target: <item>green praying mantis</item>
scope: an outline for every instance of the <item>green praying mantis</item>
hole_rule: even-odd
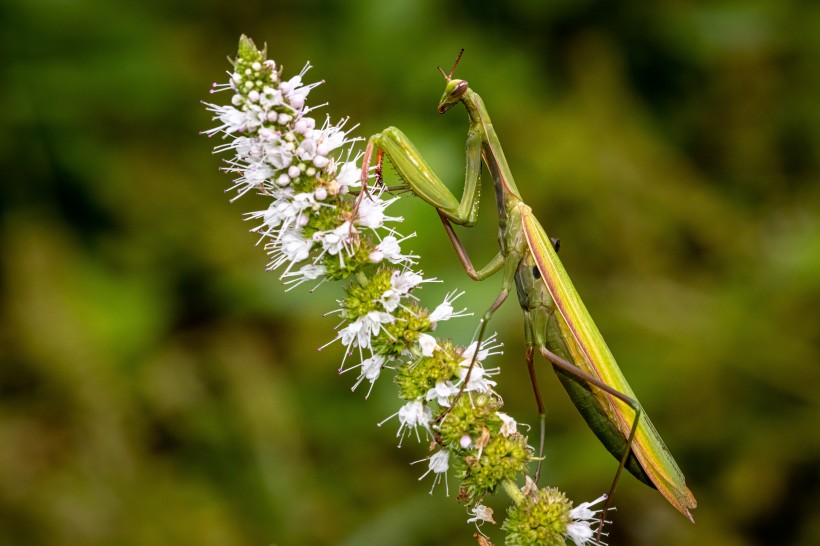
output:
[[[541,444],[539,455],[543,455],[544,408],[536,382],[533,354],[537,351],[550,362],[576,407],[601,442],[620,462],[601,516],[598,539],[618,480],[623,468],[651,487],[656,488],[675,508],[692,521],[690,510],[698,505],[680,469],[642,408],[575,289],[557,254],[558,240],[550,239],[519,193],[481,96],[470,88],[467,81],[452,78],[463,49],[449,74],[438,68],[446,80],[446,87],[438,105],[438,112],[442,114],[460,102],[466,107],[469,124],[466,145],[466,171],[462,196],[459,201],[430,168],[410,140],[398,128],[390,127],[369,138],[363,159],[362,180],[364,189],[374,163],[377,183],[381,183],[381,163],[387,157],[406,188],[435,208],[466,272],[473,280],[482,281],[497,272],[502,271],[502,289],[482,318],[477,341],[482,341],[487,323],[515,287],[524,316],[527,366],[533,386],[541,423]],[[482,161],[491,175],[495,191],[499,222],[499,251],[483,268],[475,269],[452,224],[468,227],[475,225],[478,215]]]

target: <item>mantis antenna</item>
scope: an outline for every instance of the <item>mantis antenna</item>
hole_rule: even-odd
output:
[[[437,66],[437,68],[444,77],[446,81],[450,81],[455,70],[464,52],[464,48],[462,48],[459,53],[449,73],[450,74],[446,74],[440,66]]]

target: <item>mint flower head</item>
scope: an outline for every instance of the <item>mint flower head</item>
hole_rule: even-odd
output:
[[[351,189],[360,187],[359,157],[351,146],[357,139],[350,137],[345,120],[334,124],[328,119],[318,123],[306,103],[310,91],[321,83],[305,83],[303,79],[311,65],[306,65],[299,74],[289,79],[282,77],[282,70],[248,39],[243,36],[228,84],[214,86],[212,92],[231,92],[230,105],[205,104],[219,124],[205,134],[231,139],[228,143],[216,148],[216,152],[232,152],[235,156],[228,160],[223,170],[235,176],[233,184],[228,191],[234,193],[234,200],[252,191],[270,198],[271,202],[266,209],[247,213],[246,218],[252,222],[270,257],[269,270],[282,270],[281,276],[292,288],[304,282],[326,279],[343,279],[374,263],[412,264],[415,257],[401,253],[400,241],[384,224],[402,220],[385,214],[385,210],[396,199],[382,200],[371,192],[362,200],[344,199]]]
[[[604,495],[591,502],[583,503],[574,508],[563,492],[553,488],[536,489],[530,486],[524,496],[524,500],[511,507],[508,511],[508,516],[501,528],[508,532],[506,545],[513,546],[563,546],[568,538],[577,546],[605,546],[605,543],[595,538],[599,522],[597,516],[601,510],[591,510],[590,507],[603,501],[608,497]]]
[[[401,248],[414,234],[403,236],[396,228],[404,219],[387,211],[397,199],[382,188],[362,187],[361,155],[346,121],[317,120],[308,104],[309,92],[322,82],[305,83],[309,63],[293,78],[243,35],[227,84],[214,84],[211,92],[228,94],[227,104],[205,103],[216,125],[204,134],[225,140],[214,151],[231,154],[222,170],[232,175],[231,202],[251,192],[268,199],[267,207],[244,214],[269,257],[268,270],[277,272],[288,291],[308,282],[313,288],[333,279],[347,282],[336,309],[327,314],[339,317],[334,336],[323,348],[338,343],[343,349],[339,374],[353,373],[353,390],[367,384],[366,398],[377,380],[390,371],[398,392],[397,410],[380,424],[396,419],[399,446],[408,435],[431,445],[426,468],[419,479],[433,479],[432,489],[442,482],[447,495],[451,475],[459,480],[459,497],[471,512],[470,523],[496,524],[482,499],[502,487],[515,502],[503,527],[508,533],[507,544],[558,544],[567,537],[579,546],[600,544],[591,537],[596,512],[587,502],[574,509],[563,494],[553,489],[538,489],[526,475],[535,455],[514,418],[500,411],[504,403],[496,390],[500,369],[486,366],[486,360],[502,352],[495,335],[463,346],[435,335],[438,323],[472,314],[453,305],[463,292],[451,291],[430,311],[417,296],[423,285],[438,281],[415,269],[419,257]],[[515,483],[524,477],[526,494]]]

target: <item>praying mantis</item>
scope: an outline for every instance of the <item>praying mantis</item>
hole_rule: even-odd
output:
[[[524,316],[527,366],[534,390],[541,423],[541,444],[539,455],[543,454],[545,412],[536,381],[534,355],[536,351],[549,361],[579,412],[601,442],[620,462],[601,516],[600,533],[623,467],[650,487],[656,488],[675,508],[693,522],[690,510],[697,506],[696,499],[686,486],[683,474],[635,396],[557,256],[558,240],[550,239],[519,193],[483,100],[464,80],[452,78],[463,49],[449,74],[438,68],[447,83],[438,106],[441,115],[460,102],[466,107],[469,124],[466,145],[466,170],[462,198],[458,200],[431,169],[413,144],[399,129],[392,127],[370,137],[363,157],[362,180],[364,189],[374,163],[377,183],[381,183],[381,167],[385,157],[391,163],[406,189],[435,207],[467,275],[478,282],[502,271],[501,291],[484,315],[478,333],[478,343],[482,340],[488,321],[515,288]],[[452,224],[468,227],[475,226],[478,216],[482,161],[490,173],[495,190],[499,228],[499,251],[483,268],[475,269]]]

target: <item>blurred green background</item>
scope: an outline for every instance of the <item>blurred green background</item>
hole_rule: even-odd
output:
[[[459,48],[467,48],[457,73],[483,95],[523,194],[550,234],[562,238],[561,257],[632,385],[684,471],[699,503],[692,526],[657,494],[628,476],[618,488],[611,545],[811,545],[820,543],[820,313],[820,5],[813,2],[609,2],[602,0],[431,1],[141,2],[6,0],[0,7],[0,159],[3,169],[0,227],[0,545],[143,545],[472,544],[466,511],[440,487],[429,497],[430,481],[417,482],[427,448],[410,441],[396,450],[396,422],[375,426],[398,407],[391,381],[382,379],[367,402],[362,389],[351,395],[352,376],[337,377],[341,348],[315,349],[333,337],[331,310],[342,287],[284,292],[240,214],[260,205],[251,199],[230,205],[222,190],[230,183],[210,149],[218,142],[196,134],[213,125],[202,106],[212,81],[224,81],[241,32],[249,34],[293,75],[310,59],[310,78],[328,81],[310,97],[335,119],[350,115],[362,137],[394,124],[410,135],[439,174],[457,189],[463,173],[466,120],[460,108],[440,117],[434,110],[444,85],[435,65],[450,66]],[[548,408],[546,479],[580,502],[607,489],[616,464],[590,433],[545,365],[541,380]],[[462,303],[482,311],[499,291],[498,279],[474,284],[463,274],[432,210],[411,202],[399,205],[426,273],[446,280],[421,292],[432,306],[454,285],[469,290]],[[537,420],[523,361],[521,313],[510,301],[493,322],[506,346],[500,387],[509,412],[526,422]],[[480,227],[463,235],[478,264],[495,252],[495,212],[486,200]],[[442,331],[468,342],[476,320],[464,319]],[[501,521],[505,496],[493,503]]]

